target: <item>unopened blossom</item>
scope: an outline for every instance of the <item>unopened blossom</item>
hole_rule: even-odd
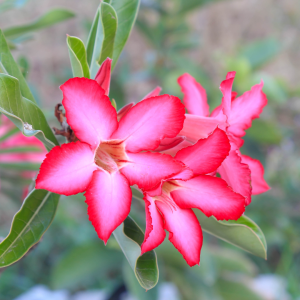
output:
[[[162,139],[175,137],[182,128],[184,120],[184,107],[177,97],[166,95],[148,98],[128,109],[123,117],[118,119],[116,111],[107,97],[109,85],[107,80],[96,76],[96,80],[81,78],[74,78],[69,80],[61,86],[63,97],[62,103],[65,109],[67,122],[74,132],[79,141],[57,146],[50,151],[42,164],[36,182],[36,188],[43,189],[59,194],[70,195],[85,192],[89,218],[100,238],[106,243],[112,232],[122,223],[129,213],[131,204],[131,192],[130,185],[136,185],[143,190],[147,190],[159,185],[162,180],[182,170],[183,164],[169,155],[150,152],[158,147]],[[104,83],[104,90],[100,85]]]
[[[189,265],[192,266],[200,263],[200,255],[203,239],[201,227],[197,218],[191,208],[200,209],[207,217],[215,216],[217,220],[236,220],[241,217],[245,209],[245,197],[233,191],[223,179],[212,176],[207,174],[213,173],[222,163],[229,153],[230,149],[230,144],[227,136],[225,132],[218,128],[208,137],[200,140],[196,143],[177,152],[175,158],[183,162],[187,168],[181,172],[165,180],[158,188],[150,190],[144,191],[144,196],[146,216],[146,229],[144,242],[141,247],[143,252],[150,251],[162,243],[165,237],[165,230],[169,231],[169,239],[182,255]]]
[[[182,130],[179,135],[185,139],[182,143],[175,147],[167,153],[175,155],[178,150],[195,143],[200,139],[207,137],[217,126],[226,131],[231,143],[231,150],[229,155],[218,169],[218,172],[234,190],[246,197],[248,205],[251,201],[251,194],[258,194],[266,191],[270,188],[263,178],[264,170],[262,164],[257,160],[240,153],[239,149],[243,144],[242,138],[245,134],[245,130],[250,127],[253,119],[258,118],[263,108],[267,103],[267,99],[262,90],[263,82],[254,86],[248,91],[239,97],[237,97],[237,93],[232,92],[232,88],[235,72],[229,72],[225,80],[221,83],[220,88],[223,95],[222,104],[219,106],[210,114],[205,90],[191,75],[185,74],[178,78],[178,82],[181,87],[184,94],[183,101],[189,114],[186,114],[186,119]]]

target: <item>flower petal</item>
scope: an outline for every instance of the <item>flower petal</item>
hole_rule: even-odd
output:
[[[164,225],[162,217],[157,209],[153,199],[149,196],[146,194],[144,197],[145,202],[146,224],[146,228],[144,241],[141,246],[142,254],[148,251],[150,251],[159,246],[163,241],[166,235],[165,231],[164,230]]]
[[[240,137],[245,135],[245,130],[251,127],[252,120],[260,117],[258,116],[262,113],[263,107],[267,105],[267,99],[266,95],[262,92],[263,84],[263,80],[261,83],[256,85],[251,88],[251,90],[246,92],[241,96],[235,99],[232,103],[231,114],[229,120],[230,127],[228,128],[229,132],[236,136]]]
[[[222,108],[225,115],[229,118],[231,113],[231,109],[232,89],[233,83],[235,76],[236,72],[234,71],[232,72],[228,72],[226,76],[226,79],[223,81],[222,82],[220,86],[220,89],[223,95],[222,102]]]
[[[132,103],[130,103],[126,105],[118,111],[117,116],[118,121],[119,121],[128,113],[132,106],[134,106],[134,105],[133,101]]]
[[[112,233],[125,219],[128,215],[130,211],[132,193],[127,180],[123,175],[118,172],[111,174],[98,170],[93,173],[93,177],[89,185],[85,194],[88,211],[89,219],[94,227],[100,239],[101,239],[106,243]]]
[[[194,213],[191,209],[183,209],[177,206],[172,208],[164,202],[160,201],[155,201],[156,206],[157,206],[162,214],[165,221],[164,228],[169,231],[169,240],[175,247],[183,256],[189,266],[193,266],[200,263],[200,254],[202,246],[203,240],[202,230],[198,220]]]
[[[241,217],[241,216],[245,210],[245,198],[241,195],[232,191],[232,190],[223,179],[206,175],[199,175],[187,181],[177,181],[179,188],[171,192],[171,194],[176,204],[183,208],[196,208],[202,211],[207,217],[214,216],[219,220],[236,220]]]
[[[130,109],[130,110],[120,121],[118,130],[112,135],[113,139],[125,140],[127,150],[131,152],[139,152],[145,150],[155,150],[159,145],[161,140],[166,137],[171,138],[176,136],[182,128],[184,119],[184,106],[177,97],[167,95],[163,95],[146,99],[138,103]]]
[[[184,169],[184,165],[170,156],[165,154],[146,152],[142,153],[127,153],[128,159],[130,163],[121,169],[121,173],[128,179],[130,185],[137,184],[139,188],[145,190],[149,190],[157,186],[164,179],[171,177],[171,176],[180,172]]]
[[[70,79],[60,87],[63,92],[64,98],[62,102],[65,108],[67,121],[70,126],[74,130],[75,134],[80,140],[89,144],[94,148],[98,146],[100,140],[107,140],[118,127],[117,116],[116,110],[114,108],[111,104],[108,97],[104,94],[104,90],[99,86],[95,80],[84,78],[73,78]]]
[[[190,74],[186,73],[184,74],[178,78],[178,82],[184,95],[184,97],[183,101],[188,112],[195,115],[206,117],[209,115],[209,107],[207,103],[207,98],[205,89],[204,89]]]
[[[225,120],[226,122],[225,116],[221,119],[214,118],[208,117],[202,117],[194,115],[187,114],[184,123],[183,127],[179,134],[179,135],[184,136],[185,136],[187,141],[194,143],[195,143],[200,139],[207,138],[209,134],[211,134],[216,128],[218,125],[221,129],[225,129]]]
[[[111,76],[111,69],[112,59],[111,59],[108,57],[102,64],[99,69],[95,77],[95,81],[100,85],[100,87],[104,89],[105,93],[105,95],[109,95],[110,84]]]
[[[47,154],[45,159],[40,168],[40,171],[36,180],[36,189],[44,189],[56,193],[66,195],[73,195],[85,191],[92,178],[93,172],[97,167],[94,162],[94,154],[88,144],[80,142],[65,144],[55,147]]]
[[[153,151],[157,152],[160,152],[165,151],[171,149],[175,147],[181,143],[185,140],[184,137],[177,136],[173,138],[166,138],[161,141],[159,146]]]
[[[146,100],[145,99],[157,96],[159,96],[160,93],[162,89],[160,86],[157,86],[157,87],[145,96],[142,100]]]
[[[231,150],[228,157],[224,161],[220,167],[218,168],[218,172],[221,176],[234,191],[242,195],[246,198],[246,205],[250,204],[251,200],[251,173],[249,167],[245,164],[241,162],[241,158],[240,154],[238,150]]]
[[[228,155],[230,150],[230,144],[227,136],[225,132],[218,128],[206,139],[200,139],[197,143],[192,146],[185,148],[181,150],[176,154],[175,159],[181,161],[194,172],[195,175],[211,173],[217,169]]]
[[[264,168],[260,161],[245,155],[242,155],[242,163],[244,163],[248,165],[250,169],[251,173],[252,194],[255,195],[263,193],[269,190],[270,189],[269,185],[266,182],[264,178]]]

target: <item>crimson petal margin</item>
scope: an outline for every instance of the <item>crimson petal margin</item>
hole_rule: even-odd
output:
[[[181,161],[194,172],[195,175],[211,173],[217,169],[228,155],[230,150],[230,144],[227,136],[225,132],[218,128],[206,139],[200,139],[197,143],[192,146],[187,147],[181,150],[176,154],[175,159]]]
[[[101,239],[106,243],[112,233],[126,218],[130,212],[132,193],[128,182],[124,176],[118,172],[111,174],[107,172],[98,170],[94,171],[92,180],[85,194],[88,211],[89,219],[94,227],[100,239]]]
[[[245,210],[245,198],[241,195],[232,191],[232,190],[223,179],[206,175],[200,175],[186,181],[177,181],[181,188],[175,190],[171,192],[172,197],[176,203],[178,205],[182,208],[196,208],[202,211],[207,217],[214,216],[219,220],[236,220],[241,217]]]
[[[65,144],[55,147],[47,154],[45,159],[40,168],[40,171],[36,180],[36,189],[44,189],[55,193],[62,194],[67,196],[76,194],[85,191],[92,178],[93,172],[97,167],[94,162],[94,154],[88,144],[80,142]]]
[[[108,140],[113,132],[117,129],[118,125],[117,118],[117,114],[115,109],[111,104],[108,97],[104,93],[104,91],[95,80],[84,78],[73,78],[70,79],[60,87],[63,92],[64,97],[62,102],[65,108],[67,121],[73,130],[75,134],[80,140],[89,144],[94,148],[96,148],[101,140]]]
[[[110,137],[113,139],[125,140],[126,150],[134,153],[146,150],[155,150],[159,145],[161,140],[166,137],[171,138],[175,137],[183,127],[183,123],[185,118],[184,113],[185,112],[184,107],[179,98],[167,95],[160,96],[149,98],[142,101],[133,106],[120,121],[118,130]]]
[[[156,204],[162,214],[165,221],[164,227],[169,233],[169,240],[175,247],[183,256],[189,266],[193,266],[200,263],[200,254],[202,246],[203,240],[202,230],[198,220],[194,213],[191,209],[183,209],[179,207],[173,208],[161,201],[155,201]]]

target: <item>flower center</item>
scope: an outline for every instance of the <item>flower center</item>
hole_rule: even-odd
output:
[[[125,149],[125,145],[124,145],[123,141],[117,140],[111,140],[109,141],[101,142],[95,152],[94,160],[97,166],[105,170],[110,173],[116,172],[127,164],[128,160]]]

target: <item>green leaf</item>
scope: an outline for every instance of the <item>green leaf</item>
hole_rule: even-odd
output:
[[[71,36],[67,36],[67,42],[71,64],[73,75],[73,77],[83,77],[90,78],[90,74],[89,67],[87,62],[87,58],[86,51],[84,44],[79,38]]]
[[[35,31],[48,27],[71,18],[75,16],[76,15],[72,12],[68,10],[64,9],[53,9],[42,16],[32,23],[19,26],[17,26],[9,28],[3,30],[3,32],[6,37],[6,38],[13,39],[17,38],[22,35]]]
[[[203,230],[225,241],[243,249],[244,250],[252,254],[266,259],[267,255],[267,247],[265,238],[263,233],[256,223],[255,223],[249,218],[243,215],[241,218],[236,221],[218,221],[213,217],[207,218],[199,209],[193,209],[198,219]],[[143,202],[143,196],[139,190],[133,188],[133,197]]]
[[[159,275],[156,253],[153,250],[145,253],[141,257],[141,245],[144,239],[144,235],[142,231],[132,218],[127,217],[123,224],[122,224],[113,232],[115,237],[135,274],[136,277],[139,283],[144,289],[148,290],[152,288],[157,284]]]
[[[33,102],[35,102],[35,100],[27,84],[27,83],[20,70],[12,55],[11,55],[9,47],[5,38],[2,31],[0,29],[0,73],[2,73],[13,76],[19,80],[20,89],[21,89],[22,96],[28,99]]]
[[[104,60],[108,57],[113,58],[114,42],[118,24],[118,20],[117,15],[113,7],[109,3],[102,2],[99,7],[96,14],[90,33],[87,44],[87,58],[91,71],[91,77],[94,78],[100,66]]]
[[[255,223],[249,218],[243,215],[241,218],[236,221],[218,221],[213,217],[208,218],[200,211],[195,209],[194,211],[200,223],[203,230],[225,241],[243,249],[244,250],[252,254],[266,259],[267,255],[267,247],[265,238],[261,230],[256,223]]]
[[[120,267],[122,263],[122,255],[120,251],[117,251],[104,246],[103,242],[99,240],[96,242],[90,242],[74,247],[64,255],[61,258],[58,262],[56,262],[51,275],[51,287],[54,289],[62,289],[69,288],[67,289],[77,288],[79,284],[81,286],[86,282],[90,283],[95,278],[103,277],[106,273],[110,273],[114,271],[114,269],[118,272],[120,271]]]
[[[35,136],[42,141],[47,149],[49,150],[55,145],[59,145],[55,137],[46,120],[44,115],[38,106],[34,103],[25,98],[21,96],[19,82],[16,78],[5,74],[0,74],[0,112],[6,115],[21,131],[25,136]]]
[[[54,217],[59,199],[59,195],[51,193],[45,190],[33,190],[24,201],[20,209],[16,214],[13,219],[10,231],[8,235],[0,244],[0,267],[5,267],[10,265],[22,258],[32,246],[39,242],[42,236],[50,225]]]
[[[110,2],[111,6],[115,9],[117,15],[118,21],[118,26],[116,34],[113,52],[112,70],[116,64],[121,53],[128,39],[131,32],[137,16],[140,4],[140,0],[111,0]]]

